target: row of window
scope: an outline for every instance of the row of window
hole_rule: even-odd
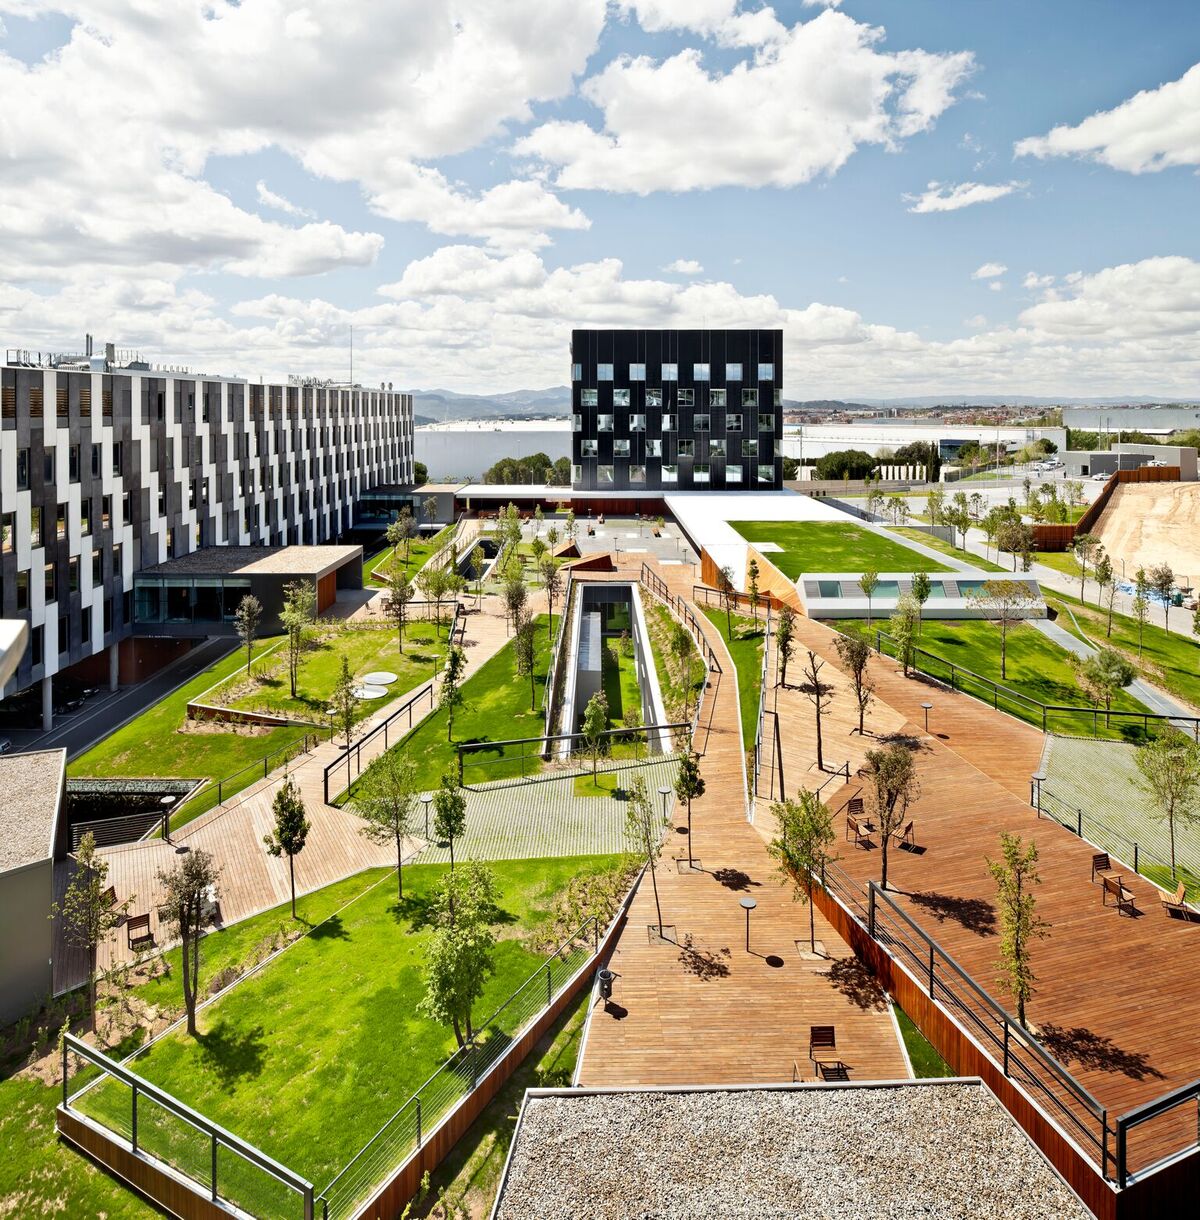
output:
[[[743,380],[743,364],[739,362],[725,363],[725,382],[739,382]],[[693,363],[693,381],[710,381],[712,365],[708,362]],[[628,368],[628,381],[644,382],[646,378],[646,363],[629,363]],[[774,381],[775,367],[773,363],[761,362],[757,364],[757,381]],[[678,363],[661,364],[661,380],[673,382],[678,381]],[[610,363],[597,363],[597,377],[598,381],[614,381],[614,365]],[[576,381],[582,380],[583,372],[580,362],[572,365],[572,378]]]
[[[775,468],[773,464],[760,464],[754,467],[744,466],[740,464],[725,464],[724,469],[725,484],[740,484],[744,482],[744,476],[754,470],[758,482],[772,484],[775,479]],[[596,487],[615,486],[615,467],[610,464],[597,464],[596,469]],[[706,484],[711,482],[711,466],[707,463],[696,463],[691,466],[692,484]],[[628,480],[631,485],[643,485],[647,483],[646,466],[635,464],[628,467]],[[676,484],[679,480],[679,466],[673,465],[662,465],[660,472],[661,484]],[[575,464],[572,469],[572,480],[575,485],[583,483],[583,467]]]
[[[57,600],[59,587],[56,564],[52,561],[44,565],[43,577],[45,602],[49,604]],[[29,589],[31,572],[23,570],[16,573],[16,610],[25,611],[30,609]],[[66,593],[77,593],[80,589],[80,557],[71,557],[67,564],[67,574]],[[103,582],[102,553],[95,551],[92,556],[92,586],[99,587]],[[122,544],[116,544],[111,549],[113,575],[120,576],[122,572]]]
[[[635,413],[626,417],[627,430],[632,433],[646,432],[647,418],[644,413]],[[711,416],[706,413],[692,415],[691,430],[698,432],[707,432],[711,430]],[[597,431],[602,433],[614,431],[615,415],[607,413],[597,414]],[[775,415],[760,412],[757,417],[757,430],[761,432],[774,432]],[[725,432],[741,432],[743,428],[743,414],[733,413],[725,417]],[[660,430],[664,433],[678,431],[678,416],[672,413],[662,415]],[[583,416],[577,413],[572,416],[572,431],[578,432],[583,430]]]
[[[707,442],[700,440],[682,438],[677,441],[677,454],[681,457],[705,456],[724,458],[728,456],[738,456],[737,440],[728,441],[711,437]],[[613,457],[631,457],[631,440],[622,438],[613,438]],[[658,438],[648,438],[645,442],[645,453],[647,457],[664,457],[663,441]],[[759,457],[758,439],[741,439],[740,457]],[[581,441],[581,458],[598,457],[598,440],[589,438]]]
[[[715,408],[736,405],[736,396],[731,404],[726,388],[713,388],[708,391],[708,406]],[[664,404],[663,390],[659,388],[648,388],[644,391],[646,408],[661,408]],[[611,392],[613,407],[632,405],[630,389],[614,387]],[[675,391],[675,404],[681,406],[695,406],[695,390],[688,388],[680,388]],[[599,390],[595,388],[582,388],[580,392],[580,406],[599,406]],[[743,389],[741,393],[741,407],[746,408],[757,408],[760,402],[758,389]],[[780,406],[782,402],[781,391],[776,390],[773,397],[773,405]]]

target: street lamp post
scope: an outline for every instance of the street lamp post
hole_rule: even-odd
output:
[[[1041,784],[1047,777],[1046,773],[1042,771],[1037,771],[1031,775],[1030,796],[1030,804],[1037,809],[1040,815],[1040,798]]]
[[[427,843],[429,839],[429,809],[433,798],[431,793],[426,793],[421,796],[421,800],[424,806],[425,836]]]
[[[755,909],[757,904],[755,899],[749,897],[745,897],[740,900],[740,905],[745,911],[746,925],[745,946],[748,953],[750,950],[750,912]]]
[[[929,712],[934,705],[930,702],[923,702],[921,705],[924,711],[924,721],[925,733],[928,734],[929,730]]]

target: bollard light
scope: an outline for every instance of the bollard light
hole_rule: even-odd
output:
[[[745,910],[746,924],[745,946],[748,953],[750,950],[750,912],[756,908],[756,900],[750,897],[745,897],[740,900],[741,907]]]

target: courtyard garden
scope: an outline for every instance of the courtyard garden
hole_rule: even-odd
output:
[[[882,572],[948,571],[948,567],[907,547],[887,535],[864,529],[851,523],[802,521],[798,522],[772,522],[730,521],[730,525],[751,544],[766,543],[771,545],[763,554],[791,580],[797,580],[803,572],[860,572],[870,567]]]
[[[364,567],[368,583],[377,587],[386,587],[395,571],[403,571],[411,581],[425,564],[449,539],[457,527],[456,523],[450,523],[432,536],[415,537],[408,542],[407,553],[404,542],[395,548],[386,544],[366,560]]]

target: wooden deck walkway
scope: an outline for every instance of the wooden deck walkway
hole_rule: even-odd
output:
[[[673,926],[673,943],[652,939],[647,929],[658,922],[649,875],[642,881],[610,967],[617,973],[612,1006],[594,1010],[578,1078],[586,1086],[790,1081],[797,1061],[802,1079],[813,1078],[807,1051],[810,1025],[835,1025],[838,1052],[857,1080],[906,1078],[909,1070],[889,1010],[846,946],[818,913],[815,934],[825,943],[829,960],[803,961],[798,948],[808,945],[808,913],[781,884],[762,840],[746,819],[738,706],[733,664],[716,629],[701,615],[700,622],[725,671],[709,696],[697,736],[707,791],[693,806],[694,851],[701,871],[680,872],[674,858],[686,855],[686,809],[676,808],[656,875],[664,925]],[[672,590],[690,598],[693,571],[658,568]],[[750,918],[750,951],[746,949],[746,917],[739,901],[748,896],[758,903]]]
[[[284,767],[174,832],[170,844],[157,839],[100,850],[109,865],[109,880],[121,900],[134,895],[132,914],[149,913],[157,947],[165,943],[157,912],[162,894],[157,872],[172,869],[178,852],[200,847],[212,853],[222,870],[220,881],[220,924],[228,925],[289,900],[288,861],[269,857],[262,842],[273,826],[272,802],[286,772]],[[325,742],[285,769],[299,787],[312,826],[305,849],[295,860],[297,894],[307,893],[369,867],[393,865],[394,848],[373,846],[360,832],[361,821],[352,813],[324,803],[323,769],[341,753],[341,747]],[[505,622],[497,599],[485,599],[484,611],[467,615],[465,642],[468,676],[494,655],[506,642]],[[80,984],[87,971],[82,951],[67,945],[56,922],[54,980],[56,993]],[[101,968],[132,958],[123,927],[98,955]],[[380,708],[361,728],[360,735],[400,706],[414,692],[408,692]],[[70,879],[73,861],[68,860],[55,867],[55,898],[59,901]],[[363,762],[384,751],[381,739],[363,750]],[[425,846],[421,840],[411,841],[414,854]]]
[[[871,665],[880,705],[867,727],[881,733],[898,731],[917,739],[921,796],[912,811],[920,853],[889,852],[889,887],[900,906],[994,998],[1011,1012],[1013,1005],[999,985],[995,887],[985,862],[1000,855],[1000,831],[1011,831],[1037,843],[1042,882],[1037,891],[1039,913],[1049,924],[1049,935],[1035,944],[1033,960],[1039,984],[1027,1011],[1045,1046],[1114,1116],[1200,1077],[1200,924],[1169,918],[1160,910],[1158,889],[1129,871],[1124,881],[1136,896],[1136,918],[1102,905],[1101,886],[1090,879],[1091,846],[1051,820],[1039,818],[1029,803],[1029,778],[1041,759],[1042,733],[969,697],[903,676],[892,658],[874,658]],[[799,692],[781,692],[779,704],[787,791],[819,782],[804,765],[804,745],[814,737],[812,707]],[[839,833],[839,864],[860,883],[879,878],[879,850],[854,848],[843,839],[845,801],[864,790],[864,780],[856,776],[849,785],[836,781],[824,790]],[[1135,1164],[1141,1164],[1179,1139],[1186,1115],[1180,1112],[1135,1136],[1130,1143]],[[802,618],[797,622],[799,641],[832,658],[825,672],[838,686],[834,705],[849,703],[848,680],[834,671],[833,632]],[[840,712],[826,721],[827,755],[838,763],[850,757],[852,776],[866,741],[848,736],[847,715]],[[926,735],[922,702],[933,702]]]

